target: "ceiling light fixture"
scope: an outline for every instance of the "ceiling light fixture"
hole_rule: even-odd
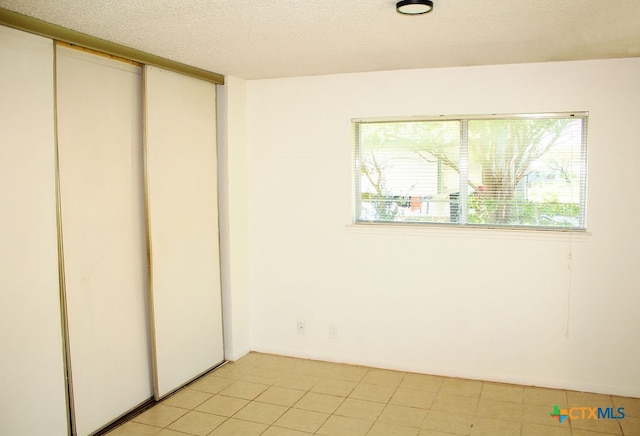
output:
[[[430,0],[404,0],[397,2],[396,7],[397,12],[401,14],[408,15],[419,15],[428,13],[433,10],[433,2]]]

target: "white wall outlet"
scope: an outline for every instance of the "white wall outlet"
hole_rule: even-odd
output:
[[[297,324],[297,334],[300,335],[305,335],[306,331],[305,321],[298,321]]]
[[[338,335],[338,331],[337,326],[333,325],[330,325],[329,328],[329,338],[333,339],[337,339]]]

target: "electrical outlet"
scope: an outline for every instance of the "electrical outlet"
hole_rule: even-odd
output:
[[[303,321],[298,321],[297,324],[297,334],[300,335],[305,335],[306,331],[305,322]]]
[[[338,333],[338,331],[337,326],[333,325],[330,325],[329,328],[329,338],[333,339],[337,339]]]

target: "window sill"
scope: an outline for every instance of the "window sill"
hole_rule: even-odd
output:
[[[402,234],[435,237],[481,238],[490,239],[511,239],[579,241],[587,241],[592,234],[586,230],[542,229],[534,229],[518,227],[498,227],[465,225],[465,226],[442,224],[384,223],[360,222],[346,225],[347,230],[351,233],[358,234],[393,235]]]

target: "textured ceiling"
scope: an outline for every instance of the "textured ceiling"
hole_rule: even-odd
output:
[[[640,1],[636,0],[492,0],[435,0],[433,13],[419,16],[402,16],[395,13],[395,0],[65,0],[0,0],[0,7],[170,59],[218,73],[247,79],[404,69],[640,56]]]

